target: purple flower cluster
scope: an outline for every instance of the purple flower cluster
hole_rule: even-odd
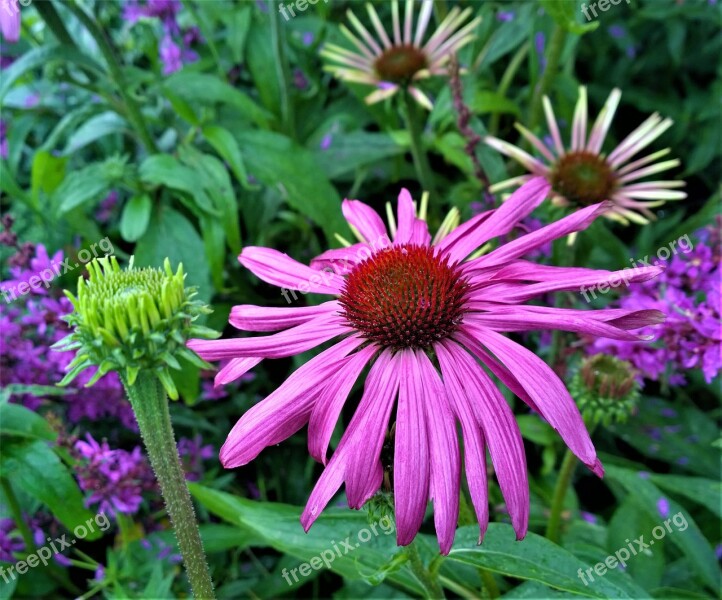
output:
[[[619,307],[636,310],[659,309],[667,315],[666,323],[646,328],[639,333],[653,336],[653,342],[629,342],[597,338],[588,348],[589,353],[607,352],[632,363],[642,376],[654,380],[667,373],[670,385],[684,384],[684,370],[701,369],[707,382],[711,382],[722,368],[720,349],[722,342],[721,300],[720,237],[720,220],[715,225],[696,232],[697,245],[688,252],[676,254],[669,263],[664,273],[657,278],[634,286],[627,295],[618,302]]]
[[[120,449],[111,449],[106,441],[99,443],[88,433],[85,441],[80,440],[75,443],[74,449],[80,461],[76,471],[81,489],[92,492],[85,502],[87,507],[98,505],[97,510],[115,518],[116,513],[135,514],[139,509],[143,499],[143,492],[154,489],[155,481],[152,471],[140,447],[136,447],[130,452]]]
[[[204,471],[203,465],[203,461],[212,458],[215,453],[212,445],[203,445],[203,440],[199,433],[192,438],[180,438],[178,441],[178,448],[187,481],[199,481]]]
[[[29,293],[10,302],[10,295],[0,305],[0,386],[12,384],[46,386],[53,386],[61,380],[72,357],[69,353],[50,352],[49,347],[70,333],[62,317],[72,311],[71,303],[52,288],[41,285],[30,287]],[[114,372],[102,377],[91,389],[82,386],[91,379],[93,372],[89,370],[81,374],[74,387],[66,395],[49,398],[28,393],[12,395],[11,400],[20,403],[33,410],[48,402],[61,403],[67,408],[68,419],[75,424],[84,418],[94,421],[104,418],[112,418],[132,430],[138,429],[131,408],[126,400],[119,378]],[[18,283],[27,282],[41,271],[63,261],[63,252],[59,251],[51,258],[44,246],[18,245],[14,235],[7,229],[1,233],[1,242],[19,249],[11,261],[10,273],[13,279],[2,284],[2,289],[17,288]]]
[[[11,563],[15,562],[15,558],[13,557],[13,553],[23,551],[25,546],[16,529],[15,523],[13,519],[6,518],[0,520],[0,562],[6,562]]]
[[[123,17],[132,25],[141,18],[148,18],[160,20],[164,33],[159,46],[159,54],[163,67],[163,74],[168,75],[181,69],[184,64],[198,61],[198,54],[191,48],[203,42],[199,29],[194,26],[181,30],[177,20],[177,15],[181,8],[180,0],[148,0],[143,4],[138,0],[131,0],[124,5]]]

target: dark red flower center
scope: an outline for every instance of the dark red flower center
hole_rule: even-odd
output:
[[[448,264],[448,258],[439,257],[433,248],[410,244],[383,249],[358,265],[349,274],[339,301],[343,308],[342,314],[350,325],[370,340],[390,348],[427,348],[433,343],[451,335],[462,321],[468,284],[461,276],[457,267]]]
[[[419,71],[427,67],[427,61],[426,56],[418,47],[411,45],[403,45],[399,46],[393,46],[385,50],[375,61],[374,66],[376,73],[382,80],[397,83],[403,83],[407,82]]]
[[[558,194],[579,205],[590,205],[609,199],[617,186],[616,178],[612,169],[603,157],[587,151],[574,151],[561,157],[552,171],[551,180],[553,190]]]

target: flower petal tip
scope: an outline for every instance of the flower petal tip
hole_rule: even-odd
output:
[[[592,464],[588,466],[592,472],[600,478],[600,479],[604,477],[604,469],[600,460],[597,457]]]

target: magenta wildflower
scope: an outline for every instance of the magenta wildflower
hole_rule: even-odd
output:
[[[307,267],[275,249],[245,247],[238,260],[263,281],[284,288],[328,294],[334,298],[318,306],[280,309],[246,305],[233,307],[229,322],[239,330],[259,332],[281,331],[272,335],[211,341],[191,340],[189,346],[207,360],[232,359],[216,376],[217,385],[233,381],[265,359],[293,356],[335,339],[336,343],[299,368],[275,392],[249,410],[234,427],[219,454],[226,468],[248,464],[266,447],[282,442],[308,423],[310,455],[326,466],[300,520],[307,531],[344,482],[349,506],[358,509],[379,490],[384,480],[383,446],[392,430],[393,468],[387,475],[393,484],[398,544],[410,544],[421,526],[428,500],[434,500],[435,525],[442,553],[449,553],[456,531],[462,458],[456,427],[460,422],[464,440],[466,476],[483,537],[489,517],[485,455],[488,447],[517,538],[526,536],[529,513],[529,495],[523,442],[512,411],[483,365],[555,428],[578,458],[600,477],[604,472],[578,409],[559,377],[533,352],[506,337],[503,332],[559,329],[626,340],[639,339],[629,331],[662,319],[658,311],[560,309],[522,304],[543,294],[611,281],[616,272],[539,265],[520,259],[550,241],[584,229],[607,208],[606,202],[590,206],[475,258],[468,258],[490,240],[504,235],[536,208],[549,193],[549,185],[539,177],[520,188],[500,208],[480,214],[456,228],[444,227],[433,239],[423,218],[426,211],[423,201],[418,218],[410,193],[403,189],[398,198],[397,223],[391,218],[390,236],[381,218],[366,203],[344,200],[343,213],[362,243],[321,254]],[[351,389],[365,368],[370,366],[362,399],[331,459],[326,459],[330,439]],[[636,270],[634,280],[646,280],[659,273],[659,267]]]
[[[20,9],[18,5],[18,0],[4,0],[0,9],[0,30],[4,39],[10,43],[14,43],[18,41],[20,37],[21,23],[21,18]]]

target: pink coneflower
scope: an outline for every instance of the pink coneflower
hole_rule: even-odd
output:
[[[372,85],[379,88],[366,97],[366,103],[371,104],[392,96],[401,89],[406,89],[417,102],[430,110],[432,106],[431,100],[413,83],[419,80],[434,75],[446,74],[446,65],[451,56],[473,39],[473,32],[482,19],[476,18],[465,26],[461,27],[473,10],[469,8],[462,11],[454,7],[425,44],[421,44],[429,23],[433,7],[433,0],[423,0],[416,28],[412,36],[413,24],[414,0],[406,0],[403,31],[400,24],[398,0],[391,2],[393,39],[389,37],[372,4],[365,5],[377,36],[376,40],[350,9],[347,16],[361,39],[341,24],[341,30],[357,49],[358,53],[333,44],[327,44],[320,54],[342,66],[333,65],[325,68],[343,80]]]
[[[679,159],[658,161],[670,152],[669,147],[633,161],[629,161],[666,131],[674,122],[670,119],[664,119],[655,113],[630,134],[608,155],[600,152],[621,98],[621,91],[614,88],[588,135],[588,112],[586,87],[581,87],[573,118],[570,149],[564,149],[554,113],[548,98],[544,97],[544,108],[553,144],[551,149],[525,127],[517,123],[516,127],[541,156],[537,159],[518,147],[491,136],[484,138],[487,144],[522,164],[531,174],[510,179],[492,186],[492,192],[515,186],[537,176],[544,176],[552,186],[552,201],[559,205],[585,206],[607,200],[612,201],[604,216],[627,225],[630,221],[645,225],[656,217],[649,209],[660,206],[669,200],[680,200],[686,198],[686,193],[675,190],[684,186],[684,182],[675,180],[637,181],[680,165]]]
[[[235,425],[219,454],[227,469],[249,463],[266,447],[281,442],[309,424],[309,453],[326,466],[300,520],[307,531],[345,481],[348,505],[358,509],[379,490],[385,476],[380,454],[388,432],[393,430],[394,450],[392,472],[398,544],[409,544],[419,530],[429,498],[434,501],[436,529],[442,553],[451,549],[458,517],[461,461],[456,425],[461,424],[464,441],[464,465],[482,536],[489,522],[485,454],[488,448],[518,539],[527,532],[529,501],[526,465],[521,435],[512,412],[484,366],[555,428],[570,448],[597,476],[604,473],[577,407],[559,378],[538,356],[501,333],[553,328],[625,340],[640,339],[628,331],[661,320],[660,311],[574,310],[521,304],[550,292],[619,281],[620,272],[536,265],[520,258],[552,240],[586,228],[609,204],[596,204],[500,246],[484,256],[468,259],[481,245],[508,232],[546,198],[550,185],[538,177],[516,191],[500,208],[483,213],[454,229],[443,227],[433,240],[406,189],[398,197],[397,222],[390,217],[390,233],[377,213],[361,201],[345,200],[341,209],[361,243],[320,255],[308,267],[271,248],[247,247],[238,260],[261,280],[288,290],[312,291],[334,297],[317,307],[273,308],[245,305],[233,307],[229,322],[242,331],[280,332],[266,336],[211,341],[191,340],[189,346],[207,360],[231,360],[217,375],[216,384],[231,382],[264,359],[293,356],[335,339],[334,344],[294,372],[275,392],[249,410]],[[363,396],[336,450],[327,462],[329,441],[351,389],[368,366]],[[659,267],[645,267],[631,273],[632,281],[647,280],[660,272]]]

